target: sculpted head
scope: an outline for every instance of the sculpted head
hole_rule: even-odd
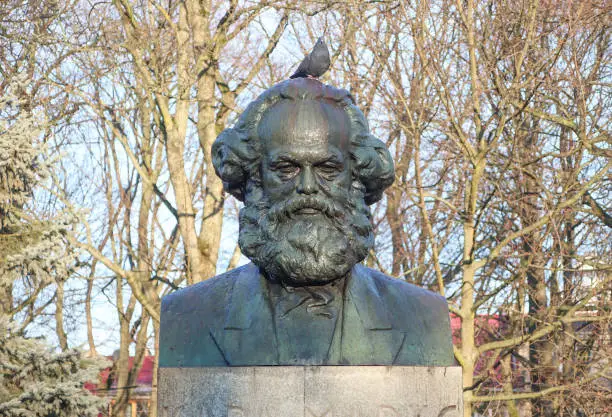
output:
[[[240,228],[239,243],[242,251],[271,279],[297,286],[323,284],[345,276],[355,264],[364,259],[373,243],[369,206],[380,199],[384,190],[393,182],[394,174],[392,159],[383,143],[370,134],[366,120],[347,91],[325,85],[314,79],[298,78],[280,83],[266,91],[248,106],[234,128],[225,129],[214,143],[212,153],[214,167],[226,190],[246,204],[240,213]]]

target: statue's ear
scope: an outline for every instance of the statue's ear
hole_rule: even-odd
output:
[[[233,128],[228,128],[221,132],[213,144],[211,152],[212,161],[215,171],[222,181],[225,191],[231,194],[239,200],[244,202],[244,191],[248,176],[247,165],[248,167],[248,145],[245,141],[241,140],[239,133]]]
[[[355,165],[353,169],[359,182],[365,187],[365,193],[364,195],[366,204],[370,205],[380,200],[385,189],[389,187],[394,181],[394,165],[390,154],[384,143],[372,135],[369,135],[366,139],[357,145],[353,145],[352,154]]]

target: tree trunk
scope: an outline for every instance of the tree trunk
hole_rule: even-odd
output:
[[[153,333],[155,342],[154,343],[155,354],[154,359],[152,381],[151,394],[149,408],[149,413],[148,417],[157,417],[158,409],[157,411],[158,395],[158,377],[159,355],[159,323],[154,321],[153,322]]]
[[[129,401],[131,390],[128,383],[129,379],[129,347],[132,339],[130,332],[130,323],[136,302],[135,296],[131,296],[126,309],[124,311],[123,295],[123,282],[121,278],[117,277],[116,282],[116,296],[117,310],[120,326],[120,345],[118,351],[115,352],[113,356],[114,363],[113,368],[115,372],[114,378],[116,382],[116,391],[112,408],[111,415],[116,416],[124,416],[126,407]],[[112,373],[108,379],[113,377]]]
[[[541,231],[536,230],[524,236],[522,246],[528,292],[528,331],[531,335],[543,324],[549,322],[547,285],[545,273],[545,267],[546,263],[543,251]],[[528,227],[540,219],[540,192],[536,179],[539,173],[535,171],[527,163],[537,157],[538,153],[537,144],[537,123],[529,120],[524,120],[519,125],[523,134],[519,141],[521,146],[519,153],[522,163],[519,182],[521,188],[519,198],[519,213],[522,226]],[[532,366],[531,375],[531,387],[533,392],[538,392],[550,386],[550,378],[552,374],[552,351],[553,347],[549,335],[529,343],[529,358]],[[532,400],[532,412],[534,417],[551,416],[553,407],[551,401],[543,396]]]
[[[205,171],[206,181],[201,229],[198,239],[198,246],[203,258],[202,274],[194,281],[197,282],[212,277],[216,274],[216,266],[218,257],[223,219],[224,195],[222,182],[215,172],[211,156],[212,145],[217,136],[215,118],[215,99],[214,94],[216,69],[209,67],[205,75],[202,75],[198,81],[198,119],[197,126],[200,143],[206,165]]]
[[[89,355],[92,357],[96,357],[97,355],[93,333],[93,322],[91,308],[92,310],[91,302],[92,298],[93,286],[93,273],[94,269],[92,265],[92,272],[88,278],[87,283],[87,288],[85,302],[86,323],[87,331],[87,335],[89,350]]]
[[[401,189],[400,191],[396,185],[391,187],[387,194],[387,202],[386,215],[391,235],[392,251],[392,269],[391,273],[394,277],[398,277],[402,272],[405,261],[404,247],[402,235],[403,222],[401,218],[400,201]]]
[[[57,287],[56,291],[55,314],[55,320],[56,334],[58,338],[59,344],[62,351],[66,351],[68,348],[67,336],[64,327],[64,319],[63,315],[64,301],[64,281],[59,278],[56,282]]]

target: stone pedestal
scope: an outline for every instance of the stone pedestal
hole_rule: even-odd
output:
[[[462,408],[461,367],[357,366],[323,366],[319,367],[285,366],[270,367],[176,368],[159,368],[159,417],[418,417],[459,417],[463,415]]]

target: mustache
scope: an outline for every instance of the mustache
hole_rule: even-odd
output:
[[[318,196],[319,197],[301,196],[295,196],[283,201],[275,204],[270,207],[268,212],[268,216],[271,220],[280,221],[290,219],[301,210],[306,209],[312,209],[320,212],[331,219],[335,219],[344,218],[346,212],[340,204],[332,200]]]

